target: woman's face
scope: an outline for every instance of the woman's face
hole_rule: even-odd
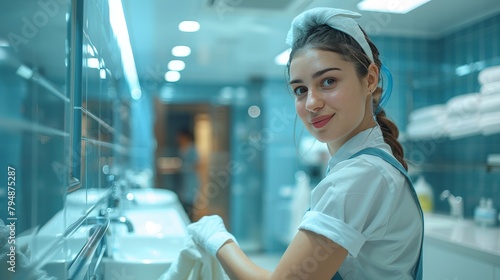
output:
[[[371,92],[376,88],[378,81],[378,69],[372,64],[369,68],[369,74],[361,80],[357,75],[353,64],[342,59],[340,55],[334,52],[315,49],[307,49],[296,54],[290,65],[290,85],[295,96],[296,111],[304,124],[311,134],[320,141],[327,143],[331,152],[335,152],[342,144],[361,131],[374,126],[376,124],[372,117],[371,100]]]

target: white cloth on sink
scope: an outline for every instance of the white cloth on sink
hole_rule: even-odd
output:
[[[184,246],[175,262],[168,268],[166,272],[162,274],[158,280],[221,280],[228,279],[219,262],[216,258],[212,256],[203,248],[194,243],[194,242],[190,236],[185,238]]]

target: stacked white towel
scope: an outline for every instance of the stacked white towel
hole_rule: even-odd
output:
[[[491,82],[481,85],[480,90],[481,93],[486,95],[495,94],[500,94],[500,81],[495,81],[497,82]]]
[[[407,127],[407,134],[410,138],[415,140],[434,139],[445,137],[447,136],[445,129],[446,120],[445,116],[441,116],[434,119],[434,121],[418,122],[410,122]]]
[[[446,131],[449,137],[453,139],[479,134],[480,130],[478,126],[479,118],[479,105],[481,101],[481,95],[477,93],[468,93],[466,94],[458,95],[448,100],[446,104],[447,109],[446,122]]]
[[[480,98],[481,96],[477,109],[480,114],[483,114],[495,112],[500,112],[500,94],[493,94],[489,95],[481,95]]]
[[[483,85],[486,84],[500,81],[500,65],[496,66],[488,67],[479,72],[478,77],[479,82]]]
[[[184,247],[181,251],[179,256],[173,264],[168,269],[164,274],[162,274],[158,280],[222,280],[229,279],[223,270],[218,260],[209,254],[206,250],[194,243],[194,242],[189,235],[185,240]]]
[[[483,69],[478,76],[478,80],[481,85],[480,91],[476,92],[458,95],[450,99],[444,104],[437,104],[417,109],[411,112],[409,116],[409,122],[407,126],[407,133],[410,138],[415,139],[433,139],[445,136],[452,138],[452,139],[481,134],[488,135],[496,133],[500,133],[500,65]]]
[[[481,85],[480,92],[483,94],[500,94],[500,65],[496,66],[488,67],[480,71],[478,75],[478,80]]]
[[[477,93],[467,93],[469,94],[464,94],[453,97],[447,101],[446,106],[447,111],[447,115],[451,117],[459,117],[466,116],[472,114],[477,114],[480,102],[480,95]]]
[[[427,139],[433,139],[447,136],[443,134],[444,128],[446,121],[446,106],[441,104],[437,105],[433,105],[420,108],[413,111],[409,114],[409,123],[407,126],[407,133],[409,137],[416,140]]]
[[[446,123],[445,128],[446,132],[451,139],[455,139],[464,137],[468,136],[477,135],[481,133],[481,131],[478,125],[480,118],[479,114],[472,114],[465,116],[461,117],[461,116],[448,117]]]
[[[409,115],[409,118],[410,122],[420,122],[422,121],[427,122],[431,122],[436,118],[440,117],[441,116],[446,112],[446,107],[443,105],[440,104],[436,105],[432,105],[413,110]]]
[[[479,129],[483,135],[488,135],[496,133],[500,133],[500,65],[489,67],[482,70],[478,75],[478,80],[481,85],[480,91],[481,93],[481,101],[478,107],[480,114],[480,118],[478,124]]]
[[[500,133],[500,109],[499,111],[482,114],[479,120],[479,126],[483,135],[489,135],[493,134]]]

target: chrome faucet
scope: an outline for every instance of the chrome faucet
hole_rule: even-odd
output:
[[[454,196],[449,190],[445,190],[441,193],[440,198],[443,202],[446,198],[448,202],[450,207],[450,215],[457,218],[462,219],[464,216],[464,209],[463,200],[461,196]]]
[[[109,213],[110,213],[114,210],[110,208],[109,208],[105,210],[104,209],[100,211],[100,213],[98,217],[88,217],[86,222],[88,223],[86,224],[92,224],[98,221],[98,219],[102,219],[102,217],[108,217],[110,221],[110,223],[122,224],[126,226],[129,233],[134,232],[134,227],[132,223],[125,217],[123,216],[113,217],[109,217]]]
[[[134,195],[130,190],[130,183],[123,179],[119,179],[114,182],[112,188],[114,189],[113,194],[110,198],[108,204],[108,208],[116,209],[120,214],[127,210],[133,205],[135,206],[138,204]]]
[[[134,225],[125,217],[112,217],[114,218],[109,218],[109,223],[111,224],[115,223],[116,224],[121,224],[127,227],[127,231],[130,232],[134,232]],[[101,220],[106,216],[102,215],[101,215],[97,217],[89,217],[85,220],[85,224],[88,225],[94,225],[99,224],[100,220]],[[103,210],[102,209],[101,214]]]
[[[107,221],[108,225],[114,223],[122,224],[126,226],[129,233],[133,232],[134,230],[133,224],[125,217],[119,216],[121,217],[112,217],[110,218],[107,214],[113,211],[109,208],[105,210],[104,209],[100,211],[98,216],[92,216],[86,218],[83,224],[86,225],[99,225],[103,223],[103,221]],[[103,237],[101,242],[100,250],[102,250],[103,256],[111,257],[113,252],[112,248],[114,247],[114,238],[108,234]],[[106,228],[106,232],[110,232],[108,226]],[[91,234],[92,234],[93,229],[92,227]]]

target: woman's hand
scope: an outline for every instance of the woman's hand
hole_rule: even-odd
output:
[[[232,240],[237,244],[235,237],[230,233],[227,230],[224,225],[223,221],[221,217],[217,215],[210,216],[206,216],[202,218],[198,221],[187,226],[188,233],[189,233],[193,239],[195,243],[201,246],[208,252],[215,257],[217,252],[228,240]]]

